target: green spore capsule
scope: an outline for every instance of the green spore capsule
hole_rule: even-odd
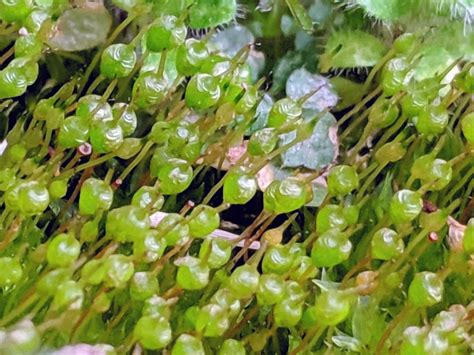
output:
[[[81,117],[77,116],[72,116],[65,119],[62,123],[59,129],[58,140],[59,145],[65,148],[76,148],[87,141],[89,137],[89,124],[86,118]]]
[[[145,316],[150,316],[156,318],[162,318],[169,319],[171,311],[169,305],[166,300],[161,297],[155,295],[144,301],[142,314]]]
[[[394,224],[400,224],[407,223],[415,219],[420,213],[422,209],[423,205],[422,199],[418,193],[408,190],[404,189],[397,192],[392,198],[389,209],[389,213],[392,220]]]
[[[52,302],[52,308],[57,310],[62,309],[81,309],[84,299],[84,292],[80,285],[76,282],[72,280],[68,280],[58,285]]]
[[[160,167],[157,176],[160,182],[159,188],[162,193],[166,195],[174,195],[182,192],[187,189],[190,185],[192,181],[193,176],[193,172],[192,168],[185,160],[177,159],[170,159]]]
[[[8,23],[19,22],[25,19],[33,9],[33,0],[0,0],[0,19]]]
[[[48,189],[40,183],[35,181],[22,181],[7,191],[5,195],[5,205],[12,210],[16,211],[25,216],[32,216],[40,214],[48,207],[50,201]]]
[[[165,239],[160,237],[156,230],[149,230],[145,236],[134,241],[133,248],[133,255],[139,260],[143,262],[148,263],[153,262],[159,259],[163,255],[167,245]]]
[[[0,257],[0,268],[2,271],[0,274],[0,288],[14,285],[22,279],[23,273],[23,269],[20,263],[17,259],[9,257]]]
[[[242,170],[231,170],[224,178],[223,194],[224,202],[227,203],[240,205],[245,204],[251,200],[254,196],[257,190],[257,182],[255,177],[248,174]]]
[[[102,283],[105,277],[106,271],[107,271],[104,265],[104,260],[98,259],[100,260],[94,259],[89,261],[82,267],[81,274],[81,281],[89,285],[98,285]]]
[[[474,254],[474,218],[471,218],[468,222],[468,223],[464,232],[463,243],[463,247],[465,252],[469,254]]]
[[[340,323],[345,320],[348,316],[350,311],[350,303],[347,297],[342,292],[335,290],[331,290],[321,293],[318,297],[317,295],[314,311],[318,323],[324,326],[334,326]]]
[[[197,39],[189,39],[182,45],[177,48],[176,57],[176,68],[179,73],[186,76],[190,76],[194,75],[198,73],[201,67],[209,55],[209,53],[204,42],[196,40]]]
[[[132,277],[134,273],[134,266],[132,261],[127,256],[120,254],[115,254],[107,257],[106,261],[104,263],[104,267],[106,272],[104,280],[106,285],[109,287],[120,288],[124,287],[127,283]]]
[[[172,348],[171,355],[187,355],[191,354],[196,355],[205,355],[204,347],[200,339],[188,334],[181,334],[176,341]]]
[[[130,205],[128,205],[110,211],[107,217],[106,228],[107,235],[120,242],[133,241],[144,236],[150,227],[150,222],[149,217],[145,209]]]
[[[387,164],[391,162],[395,162],[398,161],[404,157],[406,153],[406,150],[400,142],[389,142],[384,145],[378,149],[375,153],[375,158],[379,164]]]
[[[122,145],[124,137],[123,132],[121,126],[113,122],[95,122],[90,128],[90,142],[94,151],[98,153],[108,153],[116,150]]]
[[[393,103],[391,99],[380,97],[374,104],[371,108],[369,114],[368,121],[376,127],[381,128],[385,128],[391,126],[397,119],[399,117],[400,111],[396,103]]]
[[[102,102],[102,97],[98,95],[87,95],[81,97],[78,102],[76,110],[76,116],[83,118],[85,122],[90,123],[94,122],[111,121],[113,120],[113,115],[111,106],[106,102]]]
[[[438,135],[444,132],[449,120],[449,114],[446,108],[439,106],[431,106],[430,106],[421,110],[420,111],[417,116],[413,118],[415,126],[420,134],[427,135]]]
[[[207,238],[201,245],[199,254],[199,258],[204,261],[205,259],[208,266],[212,269],[218,269],[222,267],[229,261],[231,254],[232,250],[232,246],[230,242],[226,240],[217,238],[215,239],[211,238]]]
[[[278,135],[276,129],[272,128],[265,128],[256,132],[251,136],[247,147],[249,154],[255,156],[266,155],[272,152],[275,148],[278,142]]]
[[[283,300],[275,305],[273,313],[275,318],[275,324],[280,327],[291,328],[296,326],[301,319],[303,314],[303,302],[293,302],[289,300]]]
[[[408,299],[413,306],[420,307],[428,307],[440,302],[442,300],[444,289],[443,282],[437,274],[430,272],[423,272],[415,274],[414,278],[410,284],[408,291]]]
[[[284,280],[280,275],[272,274],[265,274],[260,277],[258,286],[256,294],[257,296],[257,301],[259,305],[272,305],[277,303],[283,300],[285,293],[285,284]]]
[[[237,7],[237,0],[196,0],[190,9],[189,18],[190,27],[196,29],[215,27],[231,21],[236,17]]]
[[[132,299],[140,301],[144,301],[154,295],[159,293],[159,286],[157,277],[151,272],[146,272],[137,272],[132,276],[130,284],[130,295]]]
[[[100,71],[103,76],[109,79],[122,78],[128,76],[132,71],[135,66],[136,62],[136,55],[133,47],[125,44],[114,44],[107,47],[102,53],[100,67]]]
[[[15,66],[8,66],[8,67],[0,71],[0,99],[11,98],[23,95],[26,91],[28,83],[27,77],[24,70]]]
[[[228,314],[225,308],[219,305],[215,304],[210,304],[201,308],[198,313],[196,318],[195,327],[197,331],[201,333],[206,337],[219,337],[223,335],[228,328],[230,323],[229,319]]]
[[[210,302],[220,305],[225,308],[226,308],[229,314],[229,317],[236,317],[241,310],[241,303],[239,299],[237,299],[235,295],[227,288],[220,288],[212,297]]]
[[[208,109],[217,104],[221,96],[221,89],[219,83],[219,78],[204,73],[197,74],[191,78],[186,88],[185,99],[187,106],[193,109],[200,110]]]
[[[60,180],[56,180],[51,183],[48,189],[51,199],[54,200],[64,197],[66,195],[68,186],[68,180],[66,179],[62,179]]]
[[[278,128],[286,124],[290,124],[294,122],[301,116],[302,112],[301,105],[289,98],[285,98],[276,102],[272,107],[269,113],[268,118],[268,127]]]
[[[16,177],[15,170],[9,168],[5,168],[5,169],[0,170],[0,191],[4,192],[8,190],[14,186],[16,181]]]
[[[408,64],[405,58],[401,57],[399,58],[395,58],[388,61],[384,68],[382,72],[382,85],[383,91],[386,96],[391,96],[401,91],[403,91],[407,74],[408,68]]]
[[[393,44],[393,46],[397,53],[404,55],[405,55],[409,54],[413,49],[414,51],[418,38],[416,37],[418,36],[413,33],[404,33],[396,38]]]
[[[297,256],[292,266],[297,268],[290,275],[290,279],[301,282],[305,280],[315,278],[318,274],[318,270],[315,266],[311,258],[306,255],[301,256]]]
[[[281,181],[273,181],[264,193],[264,208],[268,211],[278,214],[291,212],[303,206],[308,201],[308,190],[304,182],[295,178],[291,177]]]
[[[186,290],[199,290],[204,288],[208,284],[209,280],[209,267],[202,263],[200,259],[192,257],[186,257],[179,261],[178,270],[176,278],[177,284],[181,287]]]
[[[35,9],[29,14],[23,22],[24,25],[27,30],[31,33],[37,34],[41,28],[42,24],[50,18],[50,14],[47,12],[43,10]]]
[[[288,271],[292,265],[294,260],[294,256],[286,245],[277,245],[268,249],[265,253],[262,262],[262,269],[264,273],[273,273],[277,274],[282,275]]]
[[[428,330],[427,327],[420,328],[420,327],[411,326],[406,328],[403,334],[403,341],[400,350],[400,355],[405,355],[420,354],[427,355],[427,352],[425,350],[425,340],[428,334]]]
[[[37,284],[37,289],[39,294],[45,296],[54,296],[57,289],[58,285],[65,283],[69,279],[71,275],[71,270],[64,268],[58,268],[48,272],[47,274],[40,278]]]
[[[123,136],[126,137],[132,135],[135,131],[137,127],[138,122],[137,121],[137,117],[135,111],[128,104],[124,103],[115,103],[112,107],[112,112],[114,120],[116,120],[118,124],[122,128]]]
[[[343,207],[336,205],[326,205],[318,211],[316,219],[316,231],[321,234],[332,229],[336,228],[342,231],[347,227],[348,223],[345,218],[344,213]]]
[[[163,78],[161,78],[156,74],[152,72],[146,72],[140,75],[135,81],[133,88],[132,97],[132,102],[140,108],[147,108],[151,106],[159,103],[165,96],[167,92],[168,88],[168,82]]]
[[[219,350],[218,355],[246,355],[246,351],[243,343],[240,341],[233,339],[226,339],[223,343]]]
[[[26,147],[22,144],[13,144],[8,150],[8,156],[12,162],[18,163],[19,162],[23,161],[28,151]]]
[[[111,206],[113,199],[113,191],[109,184],[108,185],[105,181],[94,178],[90,178],[85,180],[81,188],[79,200],[79,209],[82,215],[95,215],[100,211],[104,211],[108,210]]]
[[[181,215],[174,213],[170,213],[164,217],[162,221],[158,224],[157,230],[158,234],[163,237],[166,241],[166,245],[173,246],[179,244],[185,244],[189,239],[189,227],[185,220]]]
[[[428,189],[432,191],[436,191],[441,190],[448,185],[452,178],[452,168],[450,164],[446,161],[442,159],[435,159],[430,155],[426,155],[417,159],[414,163],[411,170],[412,176],[419,178],[423,184],[429,185]]]
[[[371,244],[371,249],[373,258],[383,260],[390,260],[395,258],[403,253],[404,249],[404,245],[403,241],[394,230],[387,228],[382,228],[375,233],[372,239]]]
[[[25,36],[19,37],[15,42],[14,49],[16,58],[24,57],[32,59],[38,59],[41,55],[43,48],[43,44],[36,35],[29,34]]]
[[[164,203],[164,197],[158,192],[156,188],[149,186],[142,186],[137,190],[133,196],[131,204],[138,207],[151,209],[154,210],[160,210]]]
[[[234,270],[229,278],[228,283],[228,287],[234,294],[237,298],[244,299],[249,298],[257,291],[260,275],[257,270],[253,266],[249,265],[244,265],[238,267]]]
[[[47,250],[47,260],[49,265],[55,267],[66,267],[71,265],[78,257],[80,253],[80,244],[78,240],[71,234],[62,233],[54,237],[48,245]]]
[[[38,102],[33,113],[33,117],[37,120],[42,121],[46,121],[47,128],[52,129],[58,129],[64,120],[64,111],[60,108],[56,108],[54,105],[54,100],[48,99],[43,99]]]
[[[328,179],[328,190],[331,195],[336,196],[343,196],[348,194],[359,187],[359,178],[357,173],[355,169],[351,166],[343,165],[333,167],[329,172]]]
[[[474,144],[474,112],[472,112],[462,117],[461,122],[461,126],[463,134],[466,139],[470,144]]]
[[[192,237],[197,237],[201,238],[206,236],[210,234],[219,227],[220,221],[219,213],[212,207],[203,205],[197,207],[191,214],[188,221],[189,230]]]
[[[311,253],[311,257],[315,266],[318,267],[332,267],[341,263],[348,259],[350,255],[352,247],[352,243],[347,238],[347,237],[336,229],[334,229],[326,232],[319,237],[314,244]]]
[[[172,330],[169,321],[162,317],[142,316],[136,324],[133,332],[135,336],[143,347],[148,350],[156,350],[165,348],[172,340]]]
[[[199,72],[209,74],[215,77],[221,76],[230,70],[231,66],[230,58],[228,56],[221,54],[211,54],[203,63],[201,67]],[[222,78],[225,84],[229,84],[229,78]]]
[[[151,25],[146,34],[146,45],[147,49],[153,52],[159,52],[166,49],[172,49],[184,43],[187,31],[185,25],[178,20],[175,16],[169,15],[163,15]]]

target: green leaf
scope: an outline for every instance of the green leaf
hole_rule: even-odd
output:
[[[330,20],[331,16],[330,16],[333,12],[332,5],[328,2],[330,1],[319,0],[315,0],[313,4],[310,7],[308,13],[314,23],[318,24],[322,24]]]
[[[54,49],[66,51],[79,51],[94,48],[105,41],[112,23],[111,17],[107,10],[103,7],[95,8],[76,8],[65,11],[59,18],[51,33],[49,34],[48,45]]]
[[[232,57],[236,55],[238,51],[246,45],[254,43],[255,38],[251,31],[243,25],[235,24],[224,29],[212,35],[209,42],[212,49],[215,49]]]
[[[363,8],[365,12],[379,20],[389,22],[393,22],[397,20],[401,17],[406,14],[412,9],[412,5],[410,1],[402,0],[389,0],[391,1],[383,0],[354,0],[354,3],[358,5]]]
[[[189,26],[194,29],[214,27],[230,22],[236,17],[237,9],[237,0],[196,0],[193,5],[189,10]]]
[[[393,193],[392,185],[393,173],[389,172],[385,177],[382,183],[378,186],[376,190],[378,191],[377,197],[372,200],[372,206],[373,210],[380,220],[384,214],[388,212],[390,203]]]
[[[272,85],[271,92],[275,94],[280,92],[285,86],[287,79],[292,72],[296,69],[300,67],[304,64],[305,60],[301,52],[289,51],[283,57],[279,58],[274,66],[273,71],[273,75],[272,77],[273,81]]]
[[[337,152],[337,139],[331,135],[330,130],[337,127],[337,123],[333,115],[329,113],[325,113],[319,120],[315,126],[311,137],[306,140],[295,145],[282,154],[282,167],[304,167],[315,170],[323,168],[331,163],[334,159]],[[296,134],[294,131],[280,136],[280,144],[283,145],[295,139]]]
[[[339,289],[341,283],[328,280],[326,280],[320,279],[322,280],[317,279],[313,279],[312,282],[319,287],[322,291],[326,292],[331,290],[335,290]]]
[[[286,95],[294,100],[297,100],[312,92],[316,92],[304,102],[302,106],[305,109],[320,112],[337,104],[338,98],[332,88],[328,79],[320,75],[310,73],[306,69],[303,68],[293,71],[289,77],[286,83]]]
[[[335,91],[339,97],[339,101],[336,107],[337,110],[342,110],[348,107],[352,106],[357,103],[362,99],[366,92],[363,89],[364,85],[359,83],[354,82],[345,78],[338,76],[336,76],[329,79]]]
[[[383,57],[387,50],[384,44],[377,38],[368,33],[358,30],[347,31],[341,30],[332,33],[327,42],[324,53],[320,59],[320,64],[321,72],[326,72],[330,69],[340,69],[360,67],[368,67],[373,66]]]
[[[299,1],[300,0],[286,0],[286,2],[293,16],[297,22],[298,22],[302,29],[308,32],[312,32],[313,31],[313,27],[312,20],[307,11]]]
[[[441,73],[447,68],[456,60],[462,58],[468,61],[474,60],[474,36],[472,30],[468,28],[464,28],[463,24],[454,22],[436,29],[426,36],[427,38],[419,50],[419,59],[413,70],[415,80],[421,80],[433,77]]]
[[[345,350],[348,350],[356,352],[361,352],[362,348],[362,344],[356,339],[347,335],[339,335],[331,337],[332,342],[338,347]]]
[[[359,296],[354,312],[352,320],[352,334],[359,342],[370,347],[376,344],[383,332],[386,326],[383,315],[378,310],[378,303],[369,296]]]
[[[154,11],[156,16],[160,16],[162,14],[173,15],[179,17],[186,8],[187,7],[192,4],[193,0],[155,0],[152,2]]]

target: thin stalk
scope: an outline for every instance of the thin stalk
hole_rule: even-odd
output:
[[[402,310],[398,314],[391,322],[382,335],[376,347],[375,352],[376,355],[381,355],[388,340],[390,336],[400,323],[407,317],[415,310],[409,303],[406,303]]]
[[[131,14],[122,22],[118,25],[112,33],[104,44],[102,48],[98,51],[92,60],[87,68],[82,79],[78,92],[79,96],[81,95],[88,81],[90,76],[98,63],[99,63],[103,50],[108,47],[125,28],[136,18],[136,14]]]
[[[94,159],[92,159],[86,163],[79,165],[74,168],[71,168],[61,173],[56,179],[59,179],[68,178],[78,173],[79,172],[103,163],[109,160],[115,156],[115,152],[111,152],[101,156],[101,157]],[[73,158],[73,160],[77,161],[78,159]]]
[[[386,53],[382,59],[378,61],[378,62],[372,69],[367,77],[363,86],[361,90],[362,92],[366,92],[371,84],[375,76],[384,65],[389,60],[395,55],[395,52],[393,48]]]
[[[150,141],[147,141],[140,152],[130,164],[124,170],[116,180],[120,181],[124,181],[124,180],[128,175],[144,158],[148,152],[152,147],[154,143]]]
[[[465,174],[463,174],[463,177],[459,180],[457,184],[452,187],[442,200],[441,205],[444,205],[453,198],[458,191],[461,190],[472,177],[473,174],[474,176],[474,167],[473,167]]]
[[[105,80],[105,77],[101,74],[100,73],[92,83],[88,89],[86,93],[86,95],[89,95],[93,93],[95,89],[99,86],[102,81]]]
[[[379,86],[377,88],[368,95],[351,110],[344,115],[339,121],[338,119],[338,125],[340,126],[342,125],[350,118],[356,113],[360,111],[367,103],[382,92],[382,88],[383,87]]]

